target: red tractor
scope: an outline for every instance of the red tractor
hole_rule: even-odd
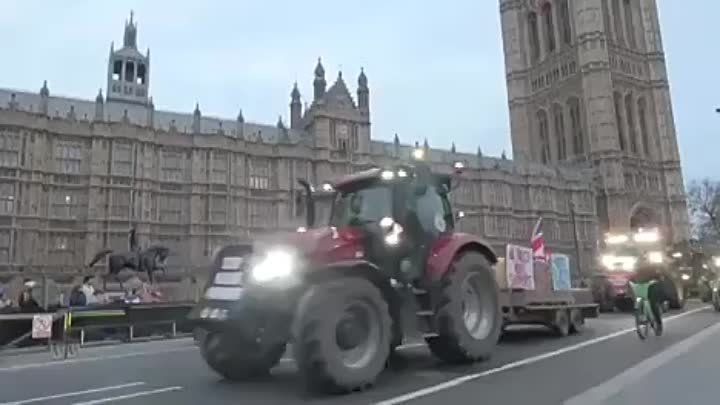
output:
[[[199,331],[201,352],[208,366],[227,379],[237,380],[265,373],[279,362],[289,342],[297,365],[311,391],[329,393],[347,392],[370,386],[383,370],[390,355],[409,336],[421,336],[435,356],[448,363],[470,362],[488,358],[496,346],[503,324],[498,288],[492,267],[497,261],[495,253],[481,238],[455,230],[456,220],[462,216],[453,213],[448,197],[453,175],[459,173],[462,165],[456,164],[454,174],[433,174],[426,163],[419,162],[411,166],[372,169],[348,176],[324,189],[332,193],[332,208],[328,223],[314,226],[314,189],[302,180],[308,203],[307,226],[261,247],[227,246],[217,254],[204,297],[189,317]]]

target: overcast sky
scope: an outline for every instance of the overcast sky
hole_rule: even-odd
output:
[[[274,124],[281,113],[287,121],[290,88],[296,79],[305,101],[312,96],[312,74],[317,58],[321,55],[331,84],[340,68],[353,92],[360,67],[365,67],[371,90],[371,116],[374,138],[390,140],[395,132],[407,143],[427,137],[432,146],[449,147],[453,139],[460,150],[475,152],[479,145],[486,154],[499,155],[502,150],[510,150],[507,102],[497,0],[458,0],[448,1],[410,0],[343,2],[324,0],[201,0],[103,1],[93,0],[0,0],[0,55],[0,87],[37,91],[47,79],[51,93],[92,99],[105,84],[110,42],[121,45],[124,22],[133,8],[138,25],[140,50],[151,49],[151,91],[157,108],[191,112],[198,101],[203,114],[233,118],[241,107],[247,120]],[[659,0],[675,113],[686,179],[708,176],[720,179],[720,160],[716,157],[719,144],[720,116],[713,111],[720,103],[718,72],[720,27],[715,17],[720,13],[719,0],[692,0],[692,7],[678,0]]]

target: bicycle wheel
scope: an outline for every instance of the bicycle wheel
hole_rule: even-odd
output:
[[[637,303],[635,314],[635,320],[636,332],[638,336],[641,340],[646,340],[648,333],[648,318],[649,318],[645,311],[644,300],[640,299]]]

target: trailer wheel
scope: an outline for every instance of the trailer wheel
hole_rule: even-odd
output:
[[[569,335],[571,326],[569,315],[567,310],[563,309],[555,310],[554,318],[552,322],[552,328],[558,337],[564,337]]]
[[[379,289],[367,280],[355,277],[346,277],[316,284],[307,294],[305,303],[299,311],[297,322],[295,343],[292,348],[296,362],[310,391],[334,394],[345,393],[370,386],[384,369],[390,355],[393,336],[392,322],[388,306]]]
[[[475,251],[469,251],[459,256],[442,280],[441,297],[435,313],[438,336],[425,339],[432,353],[441,360],[452,363],[463,363],[489,358],[499,339],[503,325],[500,308],[498,287],[488,261],[483,255]]]
[[[670,298],[669,303],[670,308],[676,310],[684,308],[686,300],[685,289],[680,285],[671,281],[671,287],[674,291]]]
[[[232,381],[240,381],[267,375],[270,369],[277,365],[285,351],[285,343],[277,344],[266,347],[260,347],[254,343],[241,338],[230,332],[211,332],[204,333],[200,342],[201,355],[211,369],[225,378]]]
[[[570,332],[573,333],[578,333],[576,334],[582,333],[585,327],[585,319],[583,314],[581,310],[577,308],[570,309]]]

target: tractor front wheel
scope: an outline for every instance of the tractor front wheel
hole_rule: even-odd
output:
[[[393,336],[392,323],[388,306],[379,289],[367,280],[355,277],[344,278],[323,282],[312,287],[308,292],[297,316],[296,337],[293,345],[294,357],[310,391],[334,394],[346,393],[372,385],[378,376],[384,369],[390,355]]]
[[[279,363],[285,351],[285,344],[276,344],[266,347],[262,347],[256,343],[242,338],[231,332],[205,332],[199,342],[201,355],[211,369],[227,379],[233,381],[240,381],[262,376],[268,374],[269,370]]]
[[[439,336],[426,338],[430,349],[434,355],[445,362],[456,363],[470,362],[489,358],[497,343],[502,330],[502,321],[497,283],[488,261],[480,252],[471,251],[463,254],[456,259],[442,281],[443,285],[439,304],[436,310],[436,318]]]

